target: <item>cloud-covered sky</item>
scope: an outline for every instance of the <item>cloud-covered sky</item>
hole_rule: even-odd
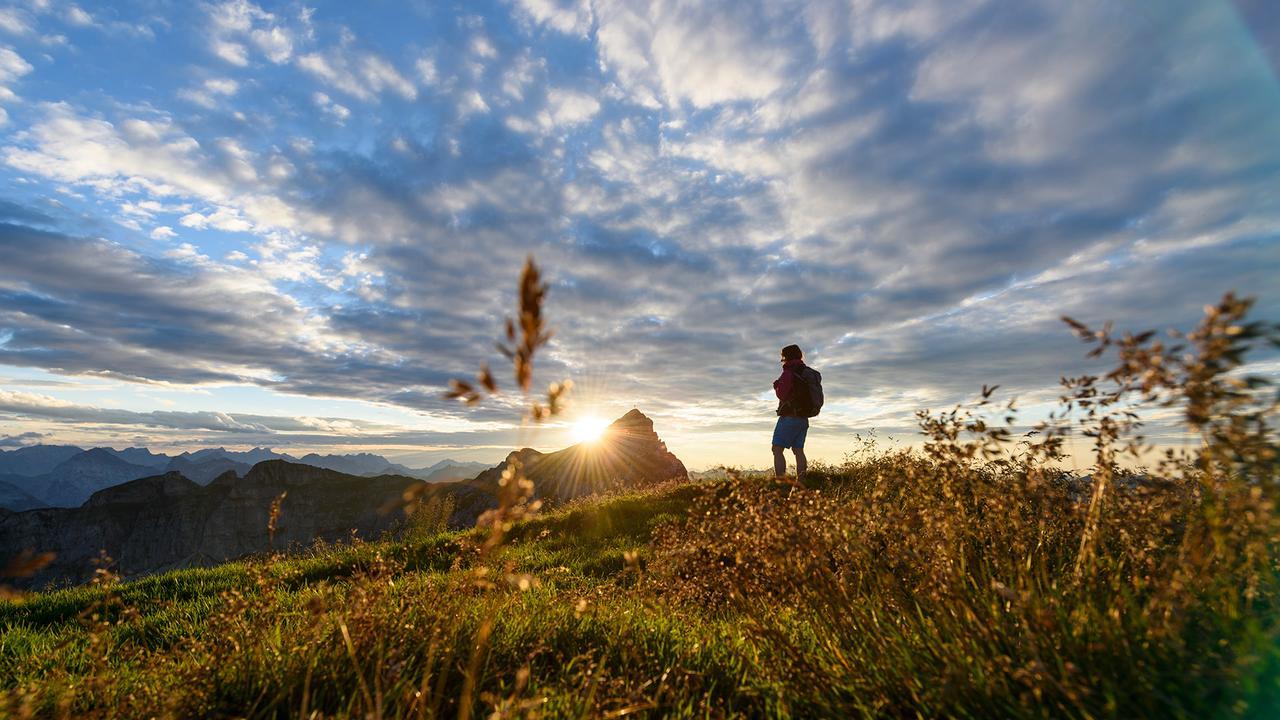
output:
[[[838,460],[858,429],[906,434],[916,407],[948,407],[990,382],[1035,404],[1052,396],[1059,375],[1086,367],[1059,315],[1139,329],[1192,325],[1204,305],[1231,288],[1258,297],[1258,315],[1280,318],[1280,90],[1276,78],[1280,13],[1257,1],[1094,2],[943,0],[620,2],[609,0],[315,3],[30,1],[0,8],[0,446],[52,441],[178,449],[198,445],[269,445],[288,450],[379,449],[393,456],[498,459],[511,444],[566,445],[564,430],[521,431],[511,403],[465,409],[440,398],[446,381],[496,359],[492,343],[513,303],[519,264],[532,252],[547,273],[554,342],[539,364],[538,383],[574,377],[578,412],[613,416],[639,406],[689,465],[767,465],[778,348],[797,341],[823,374],[829,406],[811,432],[811,455]]]

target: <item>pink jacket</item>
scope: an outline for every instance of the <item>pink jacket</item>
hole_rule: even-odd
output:
[[[779,400],[785,401],[789,398],[793,390],[794,378],[794,372],[801,368],[805,367],[803,360],[797,359],[786,361],[783,365],[783,369],[779,378],[773,382],[775,393]]]

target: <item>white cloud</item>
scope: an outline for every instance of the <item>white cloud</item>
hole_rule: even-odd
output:
[[[363,100],[371,100],[385,90],[390,90],[409,100],[416,98],[417,91],[413,83],[402,75],[386,60],[372,53],[367,53],[351,58],[340,52],[334,51],[326,55],[312,53],[298,57],[297,63],[300,68],[342,91]]]
[[[226,96],[234,95],[239,89],[239,85],[235,80],[227,78],[213,78],[205,80],[199,88],[190,88],[179,91],[179,96],[206,108],[211,109],[219,106],[219,100],[213,96],[217,95]]]
[[[204,86],[208,91],[227,96],[235,94],[238,90],[239,86],[235,80],[227,78],[215,78],[204,81]]]
[[[436,83],[438,79],[438,73],[436,65],[433,59],[429,58],[421,58],[416,62],[415,67],[419,78],[424,85],[432,85]]]
[[[127,119],[116,125],[101,119],[81,117],[64,103],[45,105],[46,118],[21,135],[21,142],[4,147],[0,154],[9,166],[62,182],[89,186],[103,197],[120,197],[143,191],[154,198],[179,197],[198,199],[216,208],[212,213],[189,213],[179,222],[185,226],[261,232],[273,229],[325,233],[332,229],[327,215],[313,210],[303,213],[262,186],[256,167],[257,159],[234,139],[222,138],[210,144],[216,153],[207,153],[195,139],[182,132],[167,119]]]
[[[202,254],[193,244],[184,242],[178,246],[163,253],[164,257],[195,265],[205,265],[210,262],[210,258],[206,255]]]
[[[293,51],[293,42],[289,33],[279,26],[268,29],[259,29],[252,31],[251,36],[252,40],[271,62],[278,64],[283,63],[289,59]]]
[[[205,229],[210,227],[229,232],[247,232],[254,229],[254,225],[242,216],[234,207],[217,207],[213,212],[205,214],[197,212],[190,213],[179,219],[179,225],[196,229]]]
[[[221,31],[247,33],[256,21],[272,21],[275,17],[247,0],[231,0],[210,6],[210,18],[215,28]]]
[[[784,4],[756,3],[705,3],[655,8],[644,11],[624,0],[605,0],[596,6],[598,24],[597,37],[603,62],[642,105],[652,105],[661,97],[670,105],[686,102],[700,108],[731,101],[764,99],[784,86],[797,59],[796,53],[808,44],[807,35],[792,28],[797,9]]]
[[[167,240],[179,236],[171,227],[165,226],[159,226],[152,230],[149,236],[151,239],[160,240]]]
[[[593,16],[590,2],[586,0],[518,0],[518,5],[535,21],[549,26],[563,33],[585,37],[591,27]]]
[[[66,10],[65,15],[67,22],[73,25],[83,27],[92,26],[94,23],[91,15],[77,5],[70,5]]]
[[[227,62],[237,66],[243,67],[248,65],[248,56],[246,47],[239,43],[223,40],[216,40],[211,43],[211,48],[214,54]]]
[[[0,101],[7,101],[15,99],[16,95],[8,86],[32,71],[33,67],[13,50],[7,47],[0,47]]]
[[[489,106],[478,92],[474,90],[470,90],[464,94],[459,104],[458,109],[459,116],[463,118],[476,113],[486,113],[490,110]]]
[[[498,51],[489,39],[482,35],[477,35],[472,40],[470,46],[470,52],[478,57],[486,59],[492,59],[497,57]]]
[[[571,125],[583,122],[590,119],[596,115],[600,108],[600,103],[590,95],[569,89],[553,89],[548,92],[548,111],[553,122],[557,125]]]
[[[246,0],[232,0],[210,6],[209,15],[212,26],[210,47],[214,54],[237,66],[246,66],[249,61],[249,45],[255,47],[264,54],[269,61],[278,64],[284,63],[292,56],[294,46],[293,33],[281,25],[277,24],[275,15]]]
[[[409,100],[416,99],[417,91],[413,83],[402,75],[387,61],[373,54],[368,54],[361,60],[360,73],[364,79],[378,91],[385,87],[390,90]]]
[[[26,14],[15,8],[0,8],[0,30],[16,35],[24,35],[30,32],[32,28]]]
[[[350,111],[347,107],[335,102],[325,93],[317,91],[313,95],[313,100],[318,107],[327,114],[331,116],[337,124],[343,125],[350,115]]]

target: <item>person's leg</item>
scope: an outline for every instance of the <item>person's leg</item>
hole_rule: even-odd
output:
[[[773,445],[772,450],[774,457],[774,466],[775,478],[780,479],[784,478],[786,473],[786,461],[784,453],[784,448],[778,445]]]
[[[805,454],[803,448],[798,447],[793,449],[796,460],[797,480],[802,481],[807,469],[807,459]]]

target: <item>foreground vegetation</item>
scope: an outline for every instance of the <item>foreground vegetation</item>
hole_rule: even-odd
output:
[[[0,676],[12,716],[461,717],[755,716],[760,717],[1275,717],[1280,711],[1280,530],[1274,394],[1234,373],[1248,344],[1275,331],[1243,320],[1248,305],[1228,296],[1180,346],[1167,347],[1150,335],[1119,338],[1076,325],[1099,352],[1116,350],[1120,364],[1107,376],[1065,379],[1063,411],[1030,434],[1012,435],[1012,405],[995,406],[990,388],[974,407],[919,417],[928,442],[918,450],[859,450],[840,465],[816,468],[802,487],[745,479],[670,485],[583,502],[502,526],[503,532],[442,532],[440,507],[422,507],[412,531],[400,538],[256,560],[114,584],[108,572],[93,586],[40,594],[0,604]],[[1141,471],[1123,470],[1144,450],[1136,432],[1145,408],[1178,413],[1199,447]],[[1084,433],[1095,441],[1096,464],[1088,481],[1055,470],[1066,433]]]

